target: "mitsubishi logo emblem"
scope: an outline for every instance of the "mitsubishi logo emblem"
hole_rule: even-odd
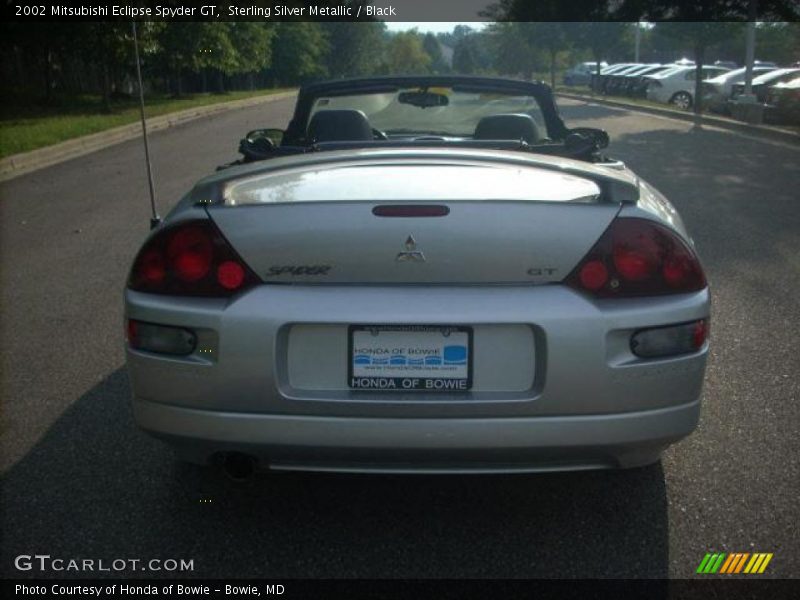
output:
[[[412,235],[409,235],[404,244],[405,250],[398,253],[396,257],[396,262],[427,262],[423,252],[417,249],[416,241]]]

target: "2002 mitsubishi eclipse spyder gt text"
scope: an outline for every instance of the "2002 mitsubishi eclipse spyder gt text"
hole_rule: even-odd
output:
[[[128,364],[138,425],[174,446],[181,459],[226,465],[230,474],[242,477],[255,468],[387,472],[506,472],[631,467],[656,462],[664,448],[691,433],[697,424],[708,345],[709,292],[703,270],[679,215],[665,198],[621,164],[601,154],[609,139],[602,130],[566,128],[547,85],[490,78],[450,77],[394,77],[330,82],[302,87],[288,129],[251,131],[241,142],[242,159],[201,180],[150,235],[134,261],[125,295]]]

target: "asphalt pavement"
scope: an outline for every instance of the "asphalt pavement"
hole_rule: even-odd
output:
[[[78,577],[87,573],[16,571],[13,558],[21,554],[46,554],[63,559],[193,559],[194,570],[178,575],[204,577],[691,577],[706,552],[771,552],[774,556],[765,577],[800,577],[800,355],[800,147],[649,115],[564,100],[561,111],[568,124],[605,128],[613,138],[609,151],[672,199],[694,237],[712,288],[712,343],[700,429],[668,451],[661,464],[630,471],[507,476],[356,476],[289,474],[257,478],[238,486],[213,471],[176,463],[167,447],[137,430],[132,421],[123,351],[122,291],[130,263],[148,229],[149,207],[141,142],[134,140],[0,184],[0,328],[2,334],[0,452],[3,481],[0,517],[0,574],[9,577]],[[287,125],[292,101],[280,101],[196,121],[152,135],[151,146],[159,208],[164,214],[198,178],[235,157],[239,138],[251,128]],[[179,573],[123,571],[122,575],[159,576]]]

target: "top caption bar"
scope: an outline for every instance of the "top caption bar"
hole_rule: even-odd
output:
[[[694,0],[571,0],[567,2],[534,2],[530,0],[441,0],[435,3],[428,0],[327,0],[241,1],[203,4],[197,2],[166,0],[105,2],[93,0],[82,2],[38,2],[7,0],[3,5],[5,19],[29,22],[56,21],[129,21],[133,19],[143,21],[344,21],[451,22],[505,21],[628,21],[795,21],[800,20],[800,4],[793,0],[759,0],[754,20],[750,0],[707,0],[699,4]]]

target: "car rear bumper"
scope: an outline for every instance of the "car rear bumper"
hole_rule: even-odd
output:
[[[142,428],[172,445],[182,459],[197,463],[211,463],[231,452],[243,453],[256,458],[261,469],[396,473],[527,472],[635,467],[655,462],[666,447],[691,433],[699,422],[700,398],[688,403],[654,410],[614,414],[515,418],[360,418],[242,413],[199,410],[134,399],[135,419]]]

